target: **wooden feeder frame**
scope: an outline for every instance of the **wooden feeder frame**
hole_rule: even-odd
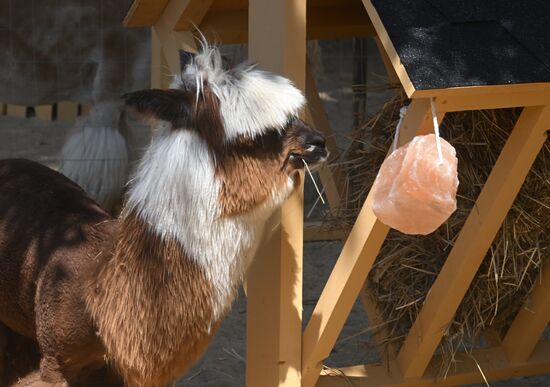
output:
[[[174,73],[179,71],[178,49],[195,50],[195,42],[190,32],[196,25],[207,37],[221,43],[248,43],[250,57],[264,68],[287,76],[306,93],[309,105],[305,116],[328,135],[332,133],[312,76],[306,69],[306,40],[352,36],[375,36],[391,82],[401,84],[411,102],[401,125],[400,145],[410,141],[415,135],[432,132],[430,99],[434,98],[440,121],[446,112],[517,107],[524,108],[485,184],[443,267],[426,298],[421,311],[399,351],[388,351],[380,363],[353,366],[339,369],[324,368],[322,363],[329,355],[390,229],[376,219],[371,209],[372,195],[368,195],[352,229],[343,231],[345,243],[306,328],[302,331],[302,287],[303,203],[302,188],[298,189],[276,215],[281,224],[270,240],[264,242],[250,271],[247,282],[248,305],[247,324],[247,387],[295,386],[309,387],[364,386],[414,386],[455,385],[550,372],[550,342],[540,339],[550,319],[550,265],[545,266],[527,304],[520,311],[503,339],[494,334],[490,347],[457,354],[457,366],[443,379],[438,379],[440,357],[434,353],[525,179],[545,141],[550,124],[550,83],[537,83],[422,90],[415,89],[377,13],[370,0],[310,0],[306,7],[306,0],[136,0],[124,21],[127,27],[152,26],[152,87],[166,87],[168,83],[163,71]],[[327,168],[321,173],[331,207],[336,208],[339,202],[340,176]],[[366,297],[366,308],[372,325],[383,323],[373,301]],[[337,155],[336,146],[330,135],[328,146]],[[361,15],[365,8],[370,20]],[[309,228],[310,234],[315,234],[316,228]]]

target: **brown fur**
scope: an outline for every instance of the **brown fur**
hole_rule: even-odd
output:
[[[123,214],[121,226],[126,232],[121,236],[113,257],[90,284],[93,288],[88,297],[88,303],[100,335],[108,350],[109,358],[130,384],[138,386],[163,386],[184,372],[186,367],[194,362],[215,333],[216,327],[210,327],[207,322],[212,321],[212,311],[209,301],[212,297],[212,285],[206,276],[203,269],[186,256],[181,246],[174,240],[164,240],[148,231],[146,225],[133,214]],[[127,318],[137,319],[138,324],[127,324]]]
[[[121,386],[123,378],[128,386],[159,387],[172,382],[199,358],[219,326],[211,302],[216,284],[210,282],[206,268],[197,264],[176,240],[159,236],[135,213],[125,209],[120,220],[113,220],[76,185],[60,174],[36,163],[22,160],[0,160],[0,321],[12,332],[38,342],[41,356],[39,381],[35,372],[22,380],[29,385]],[[288,176],[302,166],[302,159],[315,162],[326,157],[323,136],[298,120],[291,120],[283,134],[275,131],[251,140],[241,138],[229,144],[225,141],[218,105],[212,93],[205,89],[196,108],[181,107],[189,97],[184,93],[155,91],[135,93],[126,97],[140,113],[172,117],[176,114],[188,114],[189,127],[175,130],[197,130],[209,147],[215,169],[222,188],[219,197],[223,217],[243,214],[259,206],[288,181]],[[305,152],[313,143],[316,150]],[[229,283],[235,290],[239,283]]]
[[[66,380],[72,385],[91,385],[99,373],[92,370],[105,368],[105,357],[114,364],[131,386],[163,386],[180,375],[195,361],[216,332],[218,323],[208,326],[212,313],[208,300],[213,290],[202,269],[185,255],[181,247],[174,241],[164,241],[150,233],[145,225],[133,214],[125,214],[120,223],[113,221],[74,184],[59,174],[38,164],[21,160],[0,161],[0,215],[0,254],[3,269],[0,274],[0,319],[14,332],[25,334],[38,341],[42,353],[41,368],[42,380],[52,383],[62,383]],[[113,250],[113,243],[120,228],[126,230]],[[23,289],[31,286],[31,291],[13,292],[16,288]],[[36,226],[23,228],[24,223]],[[35,185],[26,180],[33,178]]]
[[[294,135],[284,138],[276,132],[272,132],[253,141],[240,140],[228,150],[223,163],[218,164],[217,175],[222,182],[219,199],[222,216],[231,216],[248,212],[257,207],[269,199],[273,192],[287,183],[289,171],[285,161],[290,153],[298,153],[303,146]]]
[[[0,164],[0,259],[2,266],[0,273],[0,319],[10,330],[38,341],[41,350],[43,375],[50,382],[67,380],[76,385],[86,385],[82,367],[100,368],[105,366],[102,357],[105,351],[96,336],[94,327],[85,306],[82,277],[96,266],[101,264],[98,253],[108,248],[117,224],[108,221],[109,216],[75,184],[63,176],[41,165],[25,160],[2,160]]]

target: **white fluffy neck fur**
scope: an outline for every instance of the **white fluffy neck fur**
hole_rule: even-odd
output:
[[[213,301],[215,318],[221,318],[230,306],[237,288],[240,284],[261,237],[265,223],[275,208],[281,204],[291,192],[293,184],[290,178],[286,189],[273,194],[273,200],[265,204],[248,214],[232,217],[219,217],[218,198],[220,183],[215,177],[213,163],[206,144],[196,133],[188,130],[178,130],[159,133],[144,156],[131,183],[128,201],[128,209],[133,211],[150,226],[150,230],[163,238],[175,238],[181,245],[187,256],[200,264],[205,270],[215,289],[217,296]]]
[[[297,116],[299,111],[305,103],[305,99],[300,91],[286,78],[267,72],[256,69],[251,64],[242,64],[230,70],[225,70],[219,49],[203,43],[202,49],[185,68],[181,75],[175,78],[172,88],[196,88],[197,96],[207,83],[220,102],[220,110],[225,129],[227,141],[231,141],[239,136],[254,137],[264,134],[269,130],[282,130],[290,117]]]

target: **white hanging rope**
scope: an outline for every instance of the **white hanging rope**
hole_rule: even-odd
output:
[[[443,163],[443,159],[441,145],[440,139],[439,126],[435,107],[435,103],[433,98],[430,98],[431,110],[435,136],[438,155],[439,163]]]
[[[402,122],[405,114],[408,108],[408,106],[402,106],[400,109],[400,118],[396,127],[396,129],[392,146],[392,151],[396,149],[397,147],[399,137],[399,133]]]

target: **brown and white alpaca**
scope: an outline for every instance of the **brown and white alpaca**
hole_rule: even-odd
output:
[[[296,172],[303,167],[303,160],[313,165],[323,162],[327,155],[323,136],[296,117],[305,101],[301,93],[285,78],[245,65],[225,69],[218,48],[205,46],[200,53],[192,57],[170,90],[146,90],[125,95],[126,105],[140,115],[157,122],[157,132],[129,184],[128,197],[120,218],[113,220],[75,184],[56,172],[33,162],[18,160],[0,161],[0,320],[13,333],[36,339],[41,351],[40,371],[22,380],[29,383],[67,383],[71,385],[95,385],[108,374],[107,365],[112,366],[111,381],[102,380],[101,385],[124,383],[131,386],[164,386],[179,377],[200,357],[228,311],[256,250],[267,219],[294,189]]]

